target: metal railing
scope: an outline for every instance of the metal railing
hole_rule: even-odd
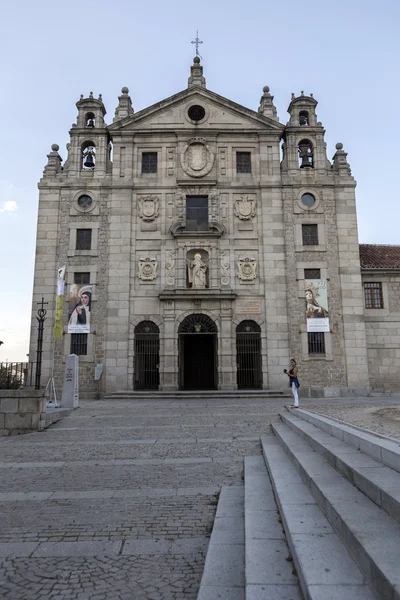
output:
[[[0,362],[0,389],[18,389],[24,387],[33,387],[35,384],[35,373],[36,371],[34,362]]]

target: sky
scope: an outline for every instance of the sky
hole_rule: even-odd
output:
[[[291,93],[312,92],[318,101],[317,114],[326,129],[329,159],[333,156],[336,142],[342,142],[357,182],[357,202],[360,243],[400,244],[398,218],[399,123],[397,104],[400,98],[399,60],[400,56],[400,1],[393,0],[309,0],[305,3],[293,0],[268,1],[264,0],[204,0],[195,3],[184,0],[150,0],[146,2],[131,0],[112,0],[54,2],[49,0],[4,0],[0,6],[0,41],[1,71],[0,115],[3,140],[0,149],[0,338],[0,360],[24,361],[28,351],[38,198],[37,184],[42,174],[52,143],[59,143],[61,156],[65,159],[70,127],[76,119],[76,104],[81,94],[101,93],[108,112],[106,122],[111,123],[121,87],[128,86],[136,112],[187,87],[197,28],[201,41],[200,52],[208,89],[254,110],[258,109],[263,86],[270,86],[281,123],[286,123]]]

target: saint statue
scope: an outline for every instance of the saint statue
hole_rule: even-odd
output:
[[[207,266],[202,260],[200,253],[196,253],[193,261],[188,261],[188,279],[190,284],[192,288],[203,289],[206,287],[206,276]]]

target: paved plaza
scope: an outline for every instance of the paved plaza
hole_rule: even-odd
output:
[[[169,402],[87,401],[71,415],[44,432],[0,439],[1,467],[0,509],[3,516],[0,523],[0,597],[10,600],[192,600],[196,599],[221,485],[243,485],[243,460],[245,456],[261,455],[260,436],[271,435],[270,424],[284,408],[284,401],[271,399],[262,401]],[[337,407],[343,411],[360,400],[307,401],[307,406]],[[394,406],[399,400],[371,398],[365,401],[365,406]]]

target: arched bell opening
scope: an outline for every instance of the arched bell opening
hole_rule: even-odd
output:
[[[95,122],[96,122],[94,113],[92,112],[87,112],[85,116],[85,127],[92,128],[96,127],[95,126]]]
[[[218,382],[217,347],[217,337],[218,329],[216,323],[208,316],[204,314],[191,314],[184,319],[180,325],[178,331],[179,355],[179,385],[180,389],[189,390],[204,390],[217,389]]]
[[[142,321],[136,326],[134,331],[135,341],[135,351],[134,390],[157,390],[159,386],[159,328],[153,321]]]
[[[261,347],[261,328],[255,321],[249,320],[244,320],[237,326],[236,331],[237,365],[237,383],[238,389],[262,389],[262,370]]]
[[[82,145],[81,156],[81,168],[84,170],[94,170],[96,162],[96,149],[95,144],[91,141],[87,141]]]

